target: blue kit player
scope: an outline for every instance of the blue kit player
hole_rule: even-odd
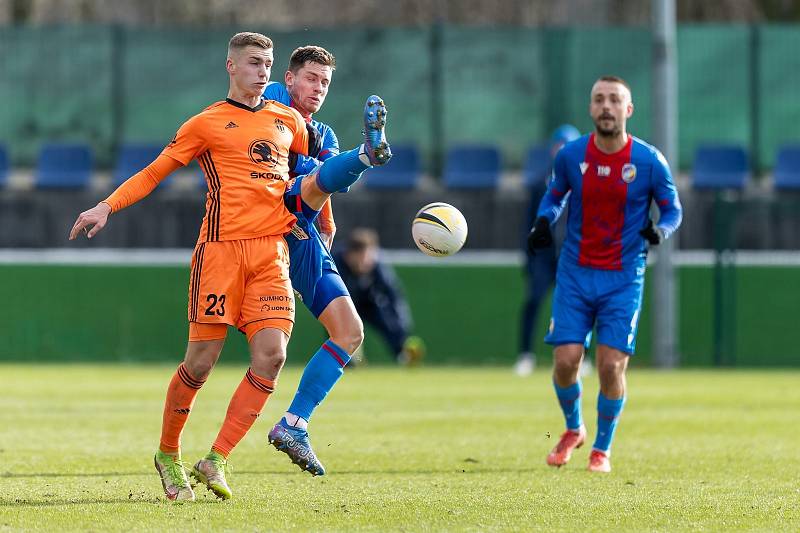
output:
[[[557,262],[557,249],[561,243],[554,242],[551,246],[532,252],[526,248],[526,262],[525,269],[527,292],[522,308],[518,359],[514,366],[514,372],[520,376],[528,376],[535,370],[536,357],[532,349],[532,340],[542,302],[555,281]],[[536,220],[539,204],[547,189],[547,177],[551,174],[552,166],[551,163],[530,187],[530,198],[526,216],[525,236]],[[551,161],[564,144],[580,137],[580,132],[571,124],[563,124],[556,129],[551,136],[549,148]]]
[[[567,463],[575,449],[582,446],[587,436],[581,413],[582,388],[578,375],[586,337],[596,327],[597,348],[596,361],[600,384],[597,406],[597,433],[589,460],[589,471],[609,472],[611,467],[609,459],[612,440],[625,400],[626,385],[625,372],[629,358],[634,352],[642,299],[647,246],[658,244],[675,232],[682,220],[682,209],[667,161],[658,150],[626,132],[626,122],[634,110],[630,89],[623,79],[605,75],[595,82],[591,90],[590,114],[595,125],[595,131],[565,145],[556,156],[551,181],[539,207],[538,216],[528,237],[529,246],[535,250],[552,243],[551,227],[568,203],[567,234],[559,258],[550,327],[545,341],[554,346],[554,383],[556,395],[566,420],[566,430],[546,460],[549,465],[559,467]],[[649,217],[650,201],[654,199],[661,213],[657,225]]]
[[[339,153],[338,141],[331,127],[312,119],[312,114],[320,109],[326,97],[335,65],[335,57],[322,47],[306,46],[293,51],[285,77],[285,87],[278,83],[268,84],[263,98],[277,101],[295,108],[321,134],[322,146],[317,158],[295,154],[289,165],[296,177],[285,194],[285,207],[297,217],[297,223],[286,237],[290,256],[290,278],[296,294],[327,330],[329,338],[311,358],[304,371],[294,398],[283,418],[273,427],[268,436],[269,442],[279,450],[284,452],[302,469],[314,475],[324,475],[325,470],[313,451],[308,437],[307,426],[313,412],[343,374],[343,369],[363,340],[363,326],[329,251],[335,230],[330,209],[330,195],[334,192],[345,190],[360,177],[361,173],[372,166],[386,164],[392,155],[384,134],[386,108],[378,96],[369,97],[364,111],[365,139],[360,147],[330,159]],[[323,208],[320,224],[321,234],[314,225]]]

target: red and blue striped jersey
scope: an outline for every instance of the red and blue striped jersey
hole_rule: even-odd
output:
[[[539,206],[538,216],[546,216],[553,225],[568,204],[567,234],[561,253],[562,258],[586,267],[607,270],[616,270],[643,265],[646,253],[646,241],[638,232],[647,225],[651,200],[655,200],[660,212],[660,218],[657,225],[667,238],[678,228],[682,219],[682,206],[667,162],[658,149],[629,134],[627,144],[618,152],[606,155],[595,146],[593,133],[566,144],[556,156],[548,189]]]
[[[319,133],[322,140],[321,150],[317,158],[302,155],[298,155],[298,159],[297,163],[292,171],[292,176],[309,174],[319,163],[339,153],[339,146],[338,139],[333,130],[329,125],[311,118],[307,120]],[[265,100],[273,100],[294,108],[291,96],[283,84],[276,82],[269,82],[262,96]]]

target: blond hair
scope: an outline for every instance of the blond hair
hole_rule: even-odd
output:
[[[270,38],[262,34],[253,32],[241,32],[232,36],[228,45],[228,55],[230,56],[233,50],[239,51],[248,46],[254,46],[266,50],[273,49],[273,44]]]

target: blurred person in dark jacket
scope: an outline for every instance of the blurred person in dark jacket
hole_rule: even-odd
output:
[[[409,307],[405,299],[402,288],[392,268],[381,260],[378,237],[375,231],[367,228],[356,228],[351,232],[345,248],[334,255],[338,270],[350,294],[357,311],[363,321],[377,329],[390,348],[398,363],[406,365],[417,364],[424,356],[425,348],[421,338],[411,335],[413,324]]]

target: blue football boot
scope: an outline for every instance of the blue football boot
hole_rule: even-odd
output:
[[[320,476],[325,474],[325,470],[322,464],[317,458],[312,448],[309,440],[307,431],[289,426],[283,417],[273,428],[268,435],[269,443],[273,445],[276,449],[285,453],[289,456],[293,463],[299,466],[303,470],[308,471],[313,476]]]
[[[385,135],[384,129],[386,124],[387,113],[387,109],[382,99],[376,95],[372,95],[367,100],[364,110],[364,150],[367,157],[373,166],[379,166],[385,164],[391,159],[392,155],[390,147]]]

